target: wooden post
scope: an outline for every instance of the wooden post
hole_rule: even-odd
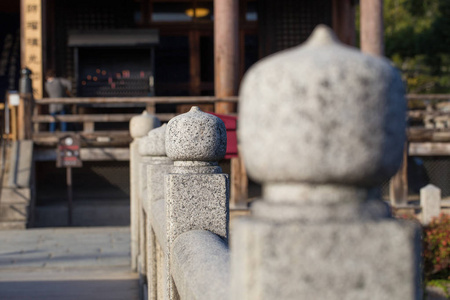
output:
[[[377,56],[384,56],[384,40],[383,17],[383,0],[360,0],[360,29],[361,51]]]
[[[34,99],[41,99],[43,96],[43,75],[42,71],[43,67],[43,57],[42,53],[43,39],[42,25],[43,21],[42,16],[42,0],[21,0],[21,62],[22,68],[28,67],[32,72],[31,78],[32,79]]]
[[[408,195],[408,181],[407,170],[408,148],[408,143],[406,143],[404,151],[403,160],[402,164],[398,172],[391,178],[389,188],[389,193],[391,204],[394,206],[407,205]]]
[[[246,207],[247,203],[248,195],[248,179],[244,164],[241,156],[235,157],[230,159],[230,165],[231,163],[230,172],[231,177],[230,200],[230,207],[235,208],[239,208]]]
[[[18,107],[18,139],[21,140],[32,139],[32,120],[31,122],[33,111],[33,99],[32,94],[25,94],[21,96],[21,100]]]
[[[348,45],[354,46],[356,40],[355,17],[355,9],[353,4],[351,0],[333,0],[333,29],[336,33],[339,39],[344,43]]]
[[[238,65],[239,51],[238,45],[239,41],[238,32],[238,0],[214,0],[214,44],[215,66],[215,93],[218,98],[232,96],[237,94],[239,75]],[[215,104],[215,112],[221,114],[227,114],[235,111],[235,103],[220,102]]]
[[[72,226],[73,222],[72,223],[73,209],[73,200],[72,181],[72,168],[70,167],[66,167],[66,181],[67,185],[68,201],[68,226]]]
[[[16,106],[10,106],[10,116],[11,132],[12,140],[15,141],[18,139],[17,120],[17,110]]]

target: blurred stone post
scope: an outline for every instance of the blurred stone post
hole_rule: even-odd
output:
[[[144,245],[145,249],[146,257],[147,293],[149,300],[156,300],[158,294],[163,295],[164,288],[163,285],[162,274],[158,274],[158,269],[162,269],[161,262],[159,258],[163,256],[161,248],[157,245],[154,231],[151,224],[153,218],[158,216],[152,216],[152,205],[158,201],[164,201],[164,176],[172,170],[173,162],[166,156],[165,141],[166,124],[150,131],[146,137],[141,139],[139,147],[141,155],[143,155],[141,165],[141,182],[145,183],[141,188],[142,203],[144,214],[143,218],[144,222],[145,237],[142,237],[145,241]]]
[[[225,156],[227,139],[225,126],[222,120],[213,115],[202,112],[199,108],[194,106],[188,113],[177,116],[169,121],[166,132],[166,146],[167,156],[175,162],[172,173],[166,175],[165,184],[167,249],[166,279],[168,283],[167,290],[168,295],[166,299],[178,299],[178,293],[175,287],[171,273],[170,253],[173,242],[180,234],[192,230],[207,230],[219,236],[227,242],[228,236],[229,206],[229,179],[227,174],[223,174],[217,162]]]
[[[145,110],[142,114],[134,117],[130,121],[130,133],[133,140],[130,144],[130,220],[131,242],[131,267],[133,271],[137,271],[137,267],[139,251],[139,216],[140,212],[139,207],[140,207],[139,200],[139,176],[140,156],[138,151],[139,143],[139,139],[147,135],[150,130],[156,127],[160,126],[160,122],[154,115],[148,114]]]
[[[421,189],[420,190],[420,204],[422,208],[422,222],[424,225],[428,225],[432,219],[438,217],[441,211],[441,189],[429,183],[428,185]]]
[[[420,277],[420,229],[414,224],[394,220],[381,200],[367,200],[367,191],[392,176],[400,166],[405,138],[405,108],[404,89],[400,76],[387,60],[364,54],[339,42],[328,27],[322,25],[317,27],[305,44],[266,58],[254,65],[245,77],[240,92],[240,128],[238,133],[242,152],[250,177],[263,184],[263,199],[251,205],[252,216],[237,219],[233,225],[231,257],[231,299],[420,299],[422,295]]]

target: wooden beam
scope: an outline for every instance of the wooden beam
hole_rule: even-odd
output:
[[[54,116],[50,115],[41,115],[32,117],[33,122],[45,123],[56,122],[116,122],[128,122],[133,117],[138,114],[87,114],[85,115],[58,115]]]
[[[100,148],[80,148],[80,156],[83,161],[129,161],[129,147],[119,148],[105,147]],[[34,161],[56,161],[56,156],[57,154],[56,149],[35,149],[34,154]]]
[[[121,131],[108,131],[86,132],[44,132],[34,133],[32,138],[36,145],[47,146],[55,146],[61,137],[70,134],[78,134],[80,137],[82,146],[107,146],[111,147],[116,146],[125,146],[129,144],[132,140],[128,130],[123,130]]]
[[[424,118],[427,117],[433,118],[438,117],[448,117],[450,120],[450,112],[448,111],[434,110],[436,111],[416,110],[412,110],[408,111],[408,118],[414,120],[419,120]]]
[[[412,156],[450,156],[450,143],[419,143],[413,142],[409,144],[409,155]]]
[[[239,75],[239,47],[238,24],[239,17],[238,0],[214,0],[214,53],[215,59],[214,63],[215,69],[215,95],[218,97],[226,97],[237,95]],[[221,114],[227,114],[235,111],[235,103],[216,103],[216,108],[215,112]]]
[[[407,94],[406,97],[409,100],[450,100],[450,94]]]
[[[383,0],[360,0],[360,33],[361,51],[376,56],[384,56],[384,39],[383,16]]]
[[[408,140],[411,142],[450,142],[450,129],[430,129],[419,127],[411,127],[407,129]]]
[[[133,117],[138,115],[136,114],[87,114],[83,115],[77,114],[79,115],[54,115],[56,116],[48,115],[43,115],[33,116],[32,121],[35,123],[40,123],[63,122],[81,123],[88,122],[128,122]],[[169,112],[165,114],[154,114],[161,121],[167,121],[177,115]]]
[[[123,98],[119,97],[103,98],[99,97],[87,98],[47,98],[35,100],[35,103],[40,105],[55,104],[59,103],[64,104],[106,104],[104,103],[117,104],[137,103],[148,104],[172,104],[195,103],[204,103],[227,102],[238,102],[238,96],[216,96],[218,97],[210,96],[187,96],[185,97],[137,97]]]

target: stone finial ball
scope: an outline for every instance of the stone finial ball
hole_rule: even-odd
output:
[[[386,59],[363,54],[359,50],[341,44],[328,26],[320,25],[314,31],[310,38],[302,45],[279,53],[262,60],[253,66],[246,75],[241,86],[240,92],[238,137],[249,175],[258,181],[268,183],[308,183],[349,185],[365,187],[375,186],[392,176],[400,166],[405,138],[405,122],[406,106],[403,83],[399,74]]]
[[[140,140],[139,145],[139,154],[145,156],[166,156],[165,142],[166,124],[163,125],[155,129],[150,130],[147,135]]]
[[[130,126],[130,133],[133,138],[139,138],[145,136],[152,129],[160,126],[161,124],[160,120],[155,116],[151,114],[150,115],[147,111],[143,111],[142,115],[135,116],[131,118],[129,128]]]
[[[226,152],[227,139],[225,126],[222,120],[215,116],[201,111],[199,107],[193,106],[189,112],[173,118],[168,122],[165,140],[167,156],[174,161],[217,161],[223,158]]]

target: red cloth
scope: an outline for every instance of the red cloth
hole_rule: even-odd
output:
[[[227,145],[225,159],[229,159],[233,157],[238,157],[237,138],[236,132],[237,126],[237,117],[233,116],[218,114],[208,112],[211,114],[216,116],[222,120],[224,122],[227,134]]]

